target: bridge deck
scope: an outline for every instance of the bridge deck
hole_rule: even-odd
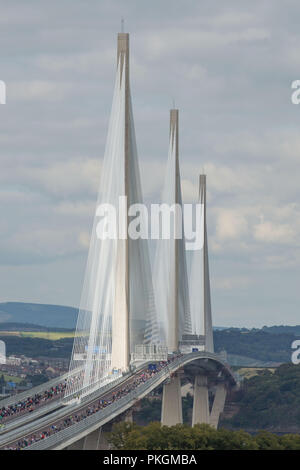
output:
[[[60,449],[64,448],[105,424],[134,405],[138,399],[139,400],[145,396],[170,377],[172,373],[186,365],[198,360],[211,361],[217,364],[225,377],[232,385],[236,383],[235,378],[227,364],[222,361],[216,354],[212,354],[205,352],[195,352],[177,358],[167,366],[126,395],[110,405],[55,433],[44,439],[38,441],[25,448],[29,450],[48,449]],[[103,391],[100,390],[93,394],[93,399],[80,404],[76,406],[70,405],[65,407],[56,414],[44,417],[43,421],[37,420],[37,423],[32,423],[19,429],[17,435],[12,433],[4,440],[0,440],[1,447],[12,447],[19,441],[26,437],[44,432],[47,428],[58,424],[69,416],[83,411],[88,407],[98,402],[103,395]],[[135,373],[133,375],[121,380],[115,389],[122,388],[126,382],[135,377]]]

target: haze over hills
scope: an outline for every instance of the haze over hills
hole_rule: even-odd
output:
[[[33,328],[47,329],[51,328],[56,329],[75,329],[77,320],[78,308],[66,306],[46,304],[27,303],[19,302],[6,302],[0,304],[0,330],[16,328],[26,325],[26,329]],[[243,332],[252,331],[262,331],[273,334],[286,334],[300,336],[300,325],[293,326],[283,325],[278,326],[265,326],[261,329],[233,328],[235,327],[214,326],[215,331],[234,330]]]
[[[77,317],[78,313],[78,309],[72,307],[55,305],[29,303],[13,302],[7,302],[5,303],[0,303],[0,327],[2,323],[12,323],[38,325],[49,328],[61,328],[74,329],[76,326]]]
[[[11,332],[21,332],[21,336],[26,332],[61,331],[74,330],[76,325],[78,309],[66,306],[13,302],[0,303],[0,339],[5,340],[9,355],[26,351],[32,357],[40,355],[50,348],[58,348],[57,352],[67,358],[71,353],[73,340],[67,334],[56,342],[52,342],[41,337],[31,337],[9,336]],[[274,326],[257,329],[214,327],[214,343],[216,352],[226,351],[229,363],[238,366],[250,366],[265,367],[276,366],[281,363],[287,363],[291,361],[291,345],[295,338],[300,337],[300,326]],[[135,322],[135,327],[142,331],[144,327],[140,320]]]
[[[30,303],[12,302],[7,302],[5,303],[0,303],[0,330],[4,331],[17,331],[21,330],[34,331],[38,331],[53,330],[57,331],[64,330],[74,330],[76,327],[78,313],[78,309],[73,307],[56,305]],[[137,319],[133,321],[135,326],[138,330],[143,330],[145,326],[145,321]]]

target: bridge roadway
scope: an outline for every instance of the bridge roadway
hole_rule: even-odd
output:
[[[71,424],[63,429],[56,432],[45,438],[31,444],[24,450],[37,450],[48,449],[57,450],[65,448],[89,434],[102,426],[130,408],[138,401],[144,397],[161,384],[170,378],[171,374],[175,373],[177,370],[189,365],[197,365],[203,369],[210,368],[212,364],[232,386],[237,383],[228,365],[221,360],[218,355],[205,352],[194,352],[176,358],[170,363],[146,381],[138,386],[121,398],[102,409],[88,416],[84,417],[79,421]],[[68,417],[85,413],[87,408],[97,404],[100,399],[104,399],[110,397],[113,392],[116,392],[135,380],[136,376],[140,375],[142,368],[139,371],[126,377],[120,378],[104,390],[100,389],[88,396],[84,398],[80,404],[70,405],[65,406],[48,415],[42,417],[33,422],[21,427],[14,431],[8,433],[0,439],[0,448],[16,447],[17,443],[25,438],[27,439],[34,435],[39,435],[55,426],[59,427]]]
[[[37,414],[35,422],[26,422],[24,426],[19,420],[17,420],[21,425],[12,430],[10,428],[7,433],[2,437],[0,437],[0,449],[11,447],[24,439],[50,430],[53,425],[58,426],[62,424],[64,420],[73,415],[82,413],[101,399],[105,400],[113,393],[118,391],[119,389],[128,385],[144,370],[147,370],[145,363],[143,368],[139,368],[135,373],[128,374],[95,391],[89,395],[83,397],[81,401],[68,404],[64,404],[63,400],[57,401],[55,410],[44,406],[42,415]],[[69,399],[72,400],[72,395]],[[47,414],[44,410],[47,409]]]
[[[13,430],[52,413],[63,407],[62,401],[64,397],[64,391],[56,395],[52,398],[45,401],[41,401],[40,405],[35,405],[33,410],[26,409],[16,413],[10,417],[4,418],[1,422],[4,426],[0,428],[0,444],[1,442],[1,435],[5,434]],[[49,381],[24,392],[23,393],[12,396],[0,401],[0,408],[11,405],[15,405],[20,402],[32,397],[37,394],[41,394],[53,387],[61,383],[64,383],[70,373],[66,373]],[[120,382],[115,380],[100,388],[100,386],[97,391],[103,391],[103,393],[115,386],[115,385]],[[78,374],[81,369],[77,368],[72,373],[73,376]],[[136,368],[137,372],[148,363],[144,363],[143,365]],[[128,373],[123,375],[122,380],[124,380],[124,376],[128,376]],[[71,401],[72,396],[68,397]]]
[[[56,409],[61,406],[60,402],[64,394],[64,391],[53,396],[53,398],[43,401],[39,404],[33,406],[33,410],[29,413],[29,409],[22,410],[6,418],[3,418],[1,422],[4,426],[0,428],[0,436],[18,427],[36,419]],[[38,394],[41,394],[62,383],[64,383],[69,375],[69,373],[66,373],[53,379],[19,394],[11,396],[0,401],[0,409],[12,405],[14,405]],[[71,375],[76,375],[81,370],[76,368]]]

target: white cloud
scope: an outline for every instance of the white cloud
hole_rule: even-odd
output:
[[[66,160],[58,162],[42,167],[38,167],[34,169],[24,168],[20,172],[20,176],[24,182],[31,186],[42,189],[60,198],[64,196],[67,196],[85,193],[90,194],[94,194],[95,198],[99,188],[100,174],[100,159],[83,158],[75,160]]]
[[[80,245],[86,249],[90,248],[89,247],[90,239],[90,234],[87,232],[83,231],[79,233],[79,237],[78,238]]]
[[[46,100],[55,101],[60,100],[64,98],[73,91],[73,84],[64,82],[47,81],[43,80],[25,81],[22,80],[18,82],[9,82],[9,96],[11,100],[26,101],[31,102],[35,100]]]
[[[92,201],[84,202],[64,201],[60,202],[55,208],[54,210],[58,213],[64,216],[85,217],[89,217],[94,214],[92,213],[95,211],[96,205],[96,199],[93,203]]]
[[[186,203],[194,203],[198,201],[198,198],[199,190],[197,182],[197,177],[195,182],[189,181],[191,180],[183,179],[181,181],[183,202]]]
[[[265,221],[258,224],[254,226],[254,236],[257,240],[265,242],[285,243],[286,244],[292,242],[294,239],[295,233],[292,227],[287,224],[279,224],[273,223],[269,221]]]
[[[100,65],[103,71],[104,71],[113,65],[113,60],[115,57],[115,51],[112,47],[104,50],[99,55],[99,50],[86,51],[82,52],[52,55],[41,55],[36,58],[36,62],[37,66],[51,72],[72,72],[77,74],[81,74],[98,71]]]
[[[19,247],[18,252],[23,254],[41,257],[41,259],[45,259],[64,256],[75,252],[79,250],[79,245],[76,239],[76,235],[73,231],[73,227],[65,228],[59,228],[59,230],[54,227],[52,228],[32,228],[32,230],[20,230],[12,235],[8,243],[10,247],[16,246]]]
[[[233,31],[231,29],[222,31],[218,30],[212,30],[200,28],[195,25],[194,30],[193,28],[185,29],[165,28],[164,30],[147,32],[144,34],[145,40],[146,50],[151,59],[161,59],[169,55],[180,54],[185,53],[185,56],[190,56],[196,52],[197,54],[201,50],[206,52],[218,49],[223,49],[233,44],[248,42],[254,42],[264,40],[270,37],[270,32],[263,28],[249,27],[245,26],[243,30]]]
[[[220,210],[217,216],[216,229],[216,233],[217,237],[221,240],[228,239],[234,239],[238,238],[247,233],[248,225],[246,218],[240,213],[236,210]]]
[[[212,288],[228,290],[246,288],[251,284],[253,283],[253,279],[251,279],[248,277],[244,277],[240,276],[242,277],[227,277],[215,279],[212,279]]]

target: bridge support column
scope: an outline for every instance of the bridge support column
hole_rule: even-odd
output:
[[[209,414],[208,385],[207,382],[207,377],[203,375],[198,375],[195,377],[194,392],[193,410],[192,419],[192,426],[205,423],[208,424],[210,423]]]
[[[226,387],[224,383],[218,383],[217,386],[210,418],[210,424],[217,429],[219,421],[220,415],[223,412],[226,398]]]
[[[110,447],[105,435],[106,433],[102,431],[102,426],[88,435],[75,442],[67,447],[66,450],[108,450]]]
[[[126,422],[133,423],[133,410],[131,409],[127,411],[125,415],[124,421]]]
[[[87,435],[84,439],[83,450],[98,450],[100,441],[101,433],[101,426],[100,428],[94,431]]]
[[[83,450],[83,449],[85,438],[81,438],[81,439],[75,442],[67,447],[66,450]]]
[[[181,388],[181,383],[180,378],[177,374],[176,376],[172,377],[170,383],[164,384],[163,389],[162,409],[161,416],[161,421],[162,425],[171,426],[182,423],[182,411]]]

